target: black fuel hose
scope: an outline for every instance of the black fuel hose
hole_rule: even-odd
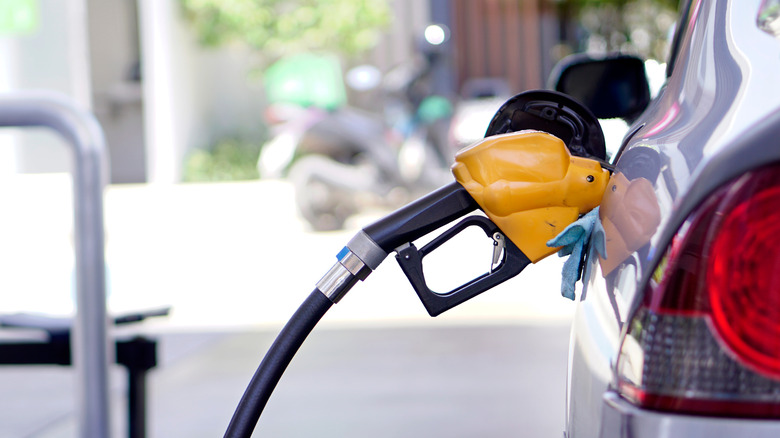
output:
[[[308,335],[331,306],[342,298],[358,281],[362,281],[386,258],[387,254],[400,245],[410,242],[477,208],[477,204],[459,183],[451,183],[396,211],[360,231],[337,256],[338,261],[318,283],[317,287],[301,305],[279,334],[254,374],[231,420],[224,438],[250,438],[265,406],[286,368]]]
[[[265,406],[282,375],[295,354],[311,331],[334,303],[319,290],[315,289],[301,305],[281,331],[258,367],[249,384],[231,420],[224,437],[229,438],[250,438]]]

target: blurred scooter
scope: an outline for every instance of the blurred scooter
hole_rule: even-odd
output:
[[[500,107],[514,94],[506,80],[502,78],[483,77],[466,80],[461,89],[460,98],[455,107],[449,131],[449,137],[454,149],[458,150],[482,139],[491,120]]]
[[[448,178],[447,165],[454,153],[449,151],[446,142],[448,118],[439,116],[431,120],[418,114],[405,131],[400,131],[384,124],[357,110],[344,108],[313,126],[302,136],[299,147],[309,152],[299,158],[290,166],[289,177],[295,187],[296,203],[301,214],[315,231],[323,231],[341,229],[349,217],[368,208],[395,208],[441,185]],[[432,97],[421,106],[444,106],[444,102]]]
[[[290,117],[275,128],[274,137],[262,148],[258,166],[262,177],[287,177],[295,185],[296,203],[301,214],[314,230],[321,231],[341,229],[349,217],[370,207],[396,208],[443,184],[449,177],[448,166],[455,153],[447,138],[452,107],[448,99],[431,93],[426,85],[432,65],[430,57],[424,56],[393,69],[382,79],[378,69],[362,65],[346,74],[351,87],[367,89],[378,86],[381,77],[381,92],[383,99],[382,116],[348,106],[337,98],[339,93],[330,92],[330,98],[317,104],[310,94],[323,87],[311,87],[311,81],[304,79],[308,92],[299,94],[297,109],[276,105]],[[288,81],[312,68],[278,68],[276,74]],[[276,85],[272,90],[297,89],[294,85]]]

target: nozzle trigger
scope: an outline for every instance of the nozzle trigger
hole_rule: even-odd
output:
[[[448,230],[444,232],[422,248],[418,249],[411,243],[401,246],[397,251],[396,259],[415,290],[426,309],[431,316],[436,316],[513,277],[520,273],[531,262],[523,252],[502,234],[496,225],[484,216],[469,216]],[[433,292],[427,285],[423,272],[422,260],[426,256],[470,226],[478,226],[494,241],[493,258],[490,271],[446,293]]]
[[[489,273],[492,273],[502,259],[502,255],[505,249],[505,236],[499,232],[494,232],[492,236],[493,242],[493,246],[492,261]]]

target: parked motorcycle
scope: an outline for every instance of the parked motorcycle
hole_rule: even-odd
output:
[[[282,114],[284,122],[276,125],[274,136],[262,149],[258,165],[262,177],[286,177],[294,184],[297,206],[301,214],[314,230],[321,231],[341,229],[349,217],[368,208],[396,208],[443,184],[449,178],[448,165],[455,154],[447,136],[452,109],[449,99],[431,93],[425,85],[431,66],[424,58],[392,70],[382,80],[383,113],[378,115],[343,104],[330,108],[313,105],[297,105],[279,104],[269,107],[269,111]]]
[[[290,169],[289,177],[295,187],[296,203],[302,216],[318,231],[341,229],[348,218],[361,210],[372,207],[392,208],[406,203],[424,193],[441,185],[448,175],[446,163],[450,155],[442,141],[446,134],[446,125],[436,133],[437,120],[416,126],[407,134],[402,134],[353,111],[341,111],[311,129],[301,143],[309,153],[297,160]],[[307,140],[311,140],[312,145],[306,145]]]

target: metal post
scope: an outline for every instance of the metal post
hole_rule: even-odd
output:
[[[64,96],[48,92],[27,92],[0,95],[0,127],[47,127],[58,133],[73,147],[74,161],[74,211],[76,279],[77,283],[76,318],[72,336],[73,363],[77,371],[78,383],[79,432],[82,438],[101,438],[110,436],[110,410],[108,392],[108,363],[111,356],[107,336],[107,321],[106,310],[103,209],[103,192],[107,179],[107,156],[103,132],[93,115],[76,107],[75,103]]]
[[[146,378],[147,370],[128,369],[128,438],[146,438]]]

